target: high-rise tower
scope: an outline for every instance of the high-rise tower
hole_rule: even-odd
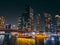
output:
[[[23,26],[25,29],[23,30],[33,30],[34,26],[33,28],[33,20],[34,22],[33,17],[33,9],[29,6],[27,6],[25,11],[22,16],[23,20],[24,18],[23,22]]]
[[[36,19],[36,29],[37,31],[41,31],[41,18],[40,20],[41,15],[39,14],[37,14],[36,17],[37,21]]]
[[[4,28],[5,18],[2,16],[0,16],[0,28]]]
[[[34,30],[34,17],[33,10],[30,6],[30,26],[31,30]]]
[[[20,15],[18,18],[18,29],[21,30],[22,30],[22,17]]]
[[[50,23],[52,22],[52,18],[50,14],[46,13],[44,13],[44,25],[45,23],[44,27],[45,25],[45,30],[46,32],[50,32],[50,28],[51,24]]]
[[[31,2],[28,0],[26,0],[25,3],[25,9],[21,16],[22,20],[21,18],[22,22],[21,25],[22,23],[22,30],[23,30],[27,31],[28,29],[28,31],[33,30],[34,26],[33,27],[34,23],[33,25],[34,22],[33,17],[34,13],[33,15],[33,10],[31,6],[30,7]]]
[[[19,15],[18,22],[18,29],[22,30],[23,32],[23,30],[27,31],[28,29],[28,31],[33,30],[34,30],[34,20],[33,16],[34,18],[33,9],[28,5],[26,5],[26,7],[24,11],[20,17]]]
[[[58,31],[59,33],[60,29],[60,15],[56,15],[55,17],[56,23],[56,31]]]

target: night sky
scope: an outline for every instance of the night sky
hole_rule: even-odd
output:
[[[53,1],[49,0],[51,1],[47,0],[46,1],[38,0],[27,0],[29,1],[25,0],[4,0],[0,1],[0,16],[4,16],[6,20],[6,23],[16,24],[17,25],[18,20],[18,16],[21,15],[22,15],[22,13],[25,9],[24,10],[26,2],[28,4],[29,3],[34,10],[34,13],[40,12],[41,13],[47,12],[52,14],[54,16],[56,14],[60,14],[59,11],[60,13],[60,1],[55,0],[57,1],[53,0],[55,1],[51,0]]]

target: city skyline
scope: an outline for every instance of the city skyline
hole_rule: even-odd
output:
[[[25,5],[26,2],[28,5],[28,1],[30,5],[34,10],[34,12],[35,16],[37,12],[38,14],[38,12],[42,14],[43,13],[45,12],[53,14],[51,15],[54,16],[57,14],[59,14],[59,9],[60,5],[59,7],[59,1],[42,1],[36,0],[38,1],[34,0],[29,0],[31,1],[24,0],[20,0],[22,1],[0,1],[0,7],[1,5],[0,10],[0,15],[5,17],[6,19],[6,23],[16,24],[17,26],[18,20],[17,22],[18,18],[17,20],[18,16],[22,15],[23,11],[24,11],[26,6]]]
[[[0,3],[0,45],[60,45],[60,1],[56,0],[43,0],[45,1],[41,0],[1,0]]]

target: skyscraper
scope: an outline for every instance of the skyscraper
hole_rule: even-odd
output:
[[[20,26],[18,26],[20,30],[27,30],[25,31],[29,30],[27,31],[32,30],[33,30],[34,26],[33,25],[33,20],[34,22],[33,17],[34,13],[33,15],[33,10],[28,4],[27,6],[22,14],[19,18],[18,21],[19,21],[18,24]]]
[[[34,17],[33,10],[30,6],[30,26],[31,30],[34,30]]]
[[[45,30],[46,32],[50,32],[50,28],[52,20],[52,16],[50,14],[46,13],[44,13],[44,25],[45,23],[44,27],[45,25]]]
[[[5,20],[6,19],[2,16],[0,16],[0,28],[4,28]]]
[[[37,21],[36,19],[36,31],[42,31],[41,28],[41,18],[40,20],[41,15],[39,14],[37,14],[36,17]]]
[[[22,17],[20,15],[18,18],[18,29],[21,30],[22,30]]]
[[[22,17],[24,20],[23,21],[23,25],[24,29],[22,30],[33,30],[34,26],[33,25],[33,20],[34,22],[33,17],[33,9],[28,5],[25,10],[22,16]]]
[[[59,33],[60,29],[60,15],[56,15],[55,17],[56,21],[56,31],[58,31]]]

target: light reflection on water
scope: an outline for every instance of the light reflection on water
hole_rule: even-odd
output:
[[[0,45],[3,43],[4,39],[4,35],[0,35]]]
[[[38,39],[26,38],[16,38],[15,43],[14,41],[15,44],[13,45],[60,45],[60,37],[55,37],[57,38],[53,37],[55,38],[51,37],[49,38],[48,38],[41,40],[43,39]],[[0,35],[0,45],[2,44],[4,39],[4,35]]]
[[[4,37],[4,35],[0,35],[0,45],[2,45],[2,44],[4,40],[5,35]],[[4,34],[5,32],[4,31],[0,31],[0,34]]]
[[[33,39],[21,38],[17,38],[17,45],[35,45],[35,40]]]
[[[47,39],[42,40],[30,39],[18,38],[17,41],[17,45],[60,45],[60,43],[59,38],[53,37],[55,38],[51,37],[49,38],[45,38]]]

